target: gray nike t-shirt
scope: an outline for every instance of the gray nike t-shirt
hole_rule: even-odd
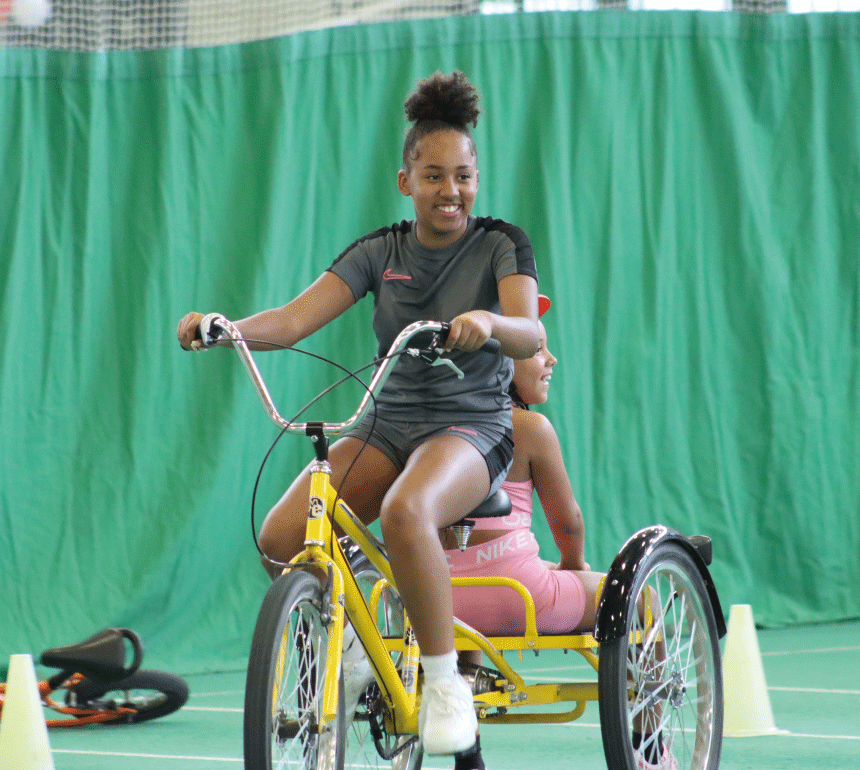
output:
[[[538,279],[531,243],[521,229],[499,219],[470,217],[465,234],[453,245],[436,250],[420,245],[415,235],[413,221],[406,221],[375,231],[351,244],[328,269],[346,282],[357,301],[370,292],[374,295],[374,328],[381,356],[386,353],[396,336],[409,324],[419,320],[449,321],[467,311],[481,309],[499,313],[498,281],[512,274],[523,274]],[[512,360],[500,354],[471,353],[455,350],[449,356],[467,376],[460,381],[447,366],[432,367],[418,359],[402,355],[376,402],[392,418],[421,420],[421,414],[450,415],[451,423],[458,421],[457,414],[476,422],[510,422],[508,388],[513,372]]]

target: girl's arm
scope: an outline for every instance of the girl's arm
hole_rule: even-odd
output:
[[[333,273],[325,272],[308,288],[285,306],[260,312],[235,323],[244,337],[258,342],[249,342],[249,347],[255,350],[267,350],[293,346],[341,314],[355,302],[355,298],[345,282]],[[180,321],[177,331],[177,336],[183,348],[191,349],[199,323],[203,316],[199,313],[189,313]],[[223,341],[220,345],[229,345]]]
[[[544,415],[514,409],[514,417],[527,424],[528,431],[521,431],[527,443],[524,448],[522,439],[518,438],[517,449],[525,448],[529,453],[530,471],[538,495],[556,544],[561,554],[560,569],[579,570],[589,569],[584,558],[584,525],[581,511],[576,501],[565,466],[558,437],[550,421]]]
[[[482,310],[469,311],[451,320],[451,330],[445,347],[449,350],[455,348],[470,351],[477,350],[492,337],[500,341],[503,354],[516,359],[531,358],[539,348],[539,331],[537,319],[537,282],[528,275],[511,275],[502,279],[498,284],[501,315]]]

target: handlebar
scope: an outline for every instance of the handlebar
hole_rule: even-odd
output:
[[[339,435],[349,430],[367,414],[373,400],[386,382],[399,355],[404,354],[420,358],[431,365],[449,365],[461,379],[463,374],[450,359],[442,357],[444,343],[450,330],[450,324],[436,321],[417,321],[404,328],[395,339],[376,371],[355,413],[346,422],[334,423],[292,423],[284,419],[277,410],[245,340],[236,326],[222,315],[214,313],[204,316],[199,325],[200,338],[204,347],[209,347],[220,341],[230,341],[242,361],[269,416],[276,425],[286,432],[305,435],[310,424],[325,435]],[[498,353],[501,347],[499,340],[491,339],[479,349],[485,352]]]

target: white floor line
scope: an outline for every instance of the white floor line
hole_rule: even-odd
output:
[[[768,690],[779,691],[809,693],[834,694],[860,695],[860,690],[846,689],[812,688],[792,687],[768,686]]]
[[[835,647],[811,649],[792,650],[761,652],[762,656],[776,656],[800,654],[814,654],[834,652],[848,652],[860,650],[860,646],[848,646],[844,647]]]
[[[812,734],[797,733],[789,731],[780,731],[780,737],[802,738],[809,739],[832,740],[847,740],[860,741],[860,735],[834,735]],[[599,723],[585,723],[578,721],[563,723],[557,725],[561,727],[573,727],[600,728]],[[724,737],[724,741],[733,739],[728,737]],[[744,737],[744,740],[749,740],[749,737]],[[693,732],[690,728],[686,732]],[[763,737],[775,737],[773,736],[760,736]]]
[[[241,708],[215,707],[193,706],[186,706],[181,707],[183,711],[195,711],[214,712],[237,713],[243,713],[245,709]]]
[[[240,763],[244,762],[242,758],[184,755],[157,754],[130,752],[104,751],[61,749],[52,749],[52,754],[68,754],[98,756],[174,760],[195,760],[211,762]]]
[[[192,698],[209,697],[215,696],[234,695],[239,695],[243,694],[244,690],[232,690],[230,691],[200,692],[194,692],[190,693]]]

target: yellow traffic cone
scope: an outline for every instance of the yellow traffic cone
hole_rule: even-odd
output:
[[[768,693],[750,605],[731,605],[723,658],[724,706],[724,737],[757,736],[784,733],[776,728]]]
[[[12,654],[10,660],[4,706],[0,718],[0,770],[55,770],[48,738],[48,734],[32,658],[30,654]]]

